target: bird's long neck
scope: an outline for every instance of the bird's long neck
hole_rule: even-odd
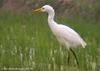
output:
[[[51,29],[55,26],[56,26],[56,21],[55,23],[54,18],[55,14],[54,11],[49,13],[48,14],[48,23]]]
[[[52,22],[54,19],[54,14],[55,16],[54,12],[50,12],[52,13],[48,13],[48,23],[51,19]]]

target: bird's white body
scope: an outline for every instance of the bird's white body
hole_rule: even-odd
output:
[[[54,35],[55,35],[57,39],[62,45],[67,46],[67,48],[74,47],[82,46],[84,49],[86,44],[81,37],[72,29],[64,25],[60,24],[56,24],[54,25],[53,26],[51,29]],[[53,22],[53,24],[54,24],[54,23]]]

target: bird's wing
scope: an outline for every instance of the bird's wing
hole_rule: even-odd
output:
[[[70,37],[75,38],[80,37],[80,35],[72,29],[70,27],[60,24],[59,24],[57,28],[57,32],[59,35],[60,36],[61,35],[62,37],[62,35],[66,37]]]
[[[55,35],[63,39],[65,39],[69,42],[71,43],[75,43],[80,44],[84,47],[86,44],[82,38],[81,38],[79,34],[69,27],[61,24],[60,23],[56,29],[56,33],[55,31],[56,34]]]

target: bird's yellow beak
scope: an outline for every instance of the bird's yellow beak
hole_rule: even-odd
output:
[[[42,8],[37,8],[39,9],[32,10],[32,12],[42,12]]]

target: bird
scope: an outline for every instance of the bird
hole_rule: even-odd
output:
[[[71,51],[75,58],[78,65],[79,65],[79,64],[76,54],[73,50],[72,48],[80,47],[85,48],[87,44],[81,37],[77,32],[68,26],[61,24],[57,24],[59,23],[55,22],[54,18],[55,14],[55,11],[53,7],[49,5],[45,5],[40,8],[33,10],[31,11],[34,12],[46,12],[48,15],[48,24],[53,34],[61,45],[62,45],[68,49],[68,64],[69,62],[70,57],[69,52]]]

